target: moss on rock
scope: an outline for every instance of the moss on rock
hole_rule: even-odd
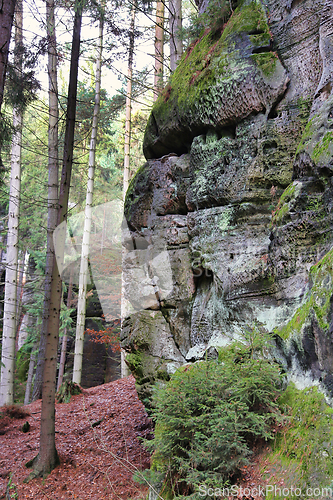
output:
[[[271,224],[272,226],[281,224],[289,213],[292,208],[294,203],[300,192],[301,188],[301,183],[295,181],[289,185],[282,194],[275,209],[273,211],[272,216],[272,220]]]
[[[265,11],[260,1],[253,1],[241,4],[233,13],[223,31],[205,30],[200,37],[188,50],[170,79],[169,83],[154,105],[146,130],[144,141],[144,152],[147,158],[157,158],[170,152],[182,153],[186,152],[193,138],[211,128],[221,128],[232,122],[236,123],[253,113],[258,113],[266,110],[284,93],[287,77],[286,73],[275,53],[269,52],[251,54],[254,48],[269,48],[270,32]]]
[[[271,452],[266,458],[262,476],[266,484],[275,485],[284,489],[299,488],[303,491],[297,498],[312,498],[311,495],[306,495],[307,488],[312,488],[312,492],[316,488],[333,488],[333,409],[326,404],[324,396],[318,392],[317,387],[301,390],[296,389],[294,385],[290,384],[284,394],[280,397],[279,404],[284,413],[289,415],[289,422],[277,436]],[[290,495],[275,495],[268,493],[265,499],[270,500],[277,497],[281,497],[287,499],[296,497]],[[315,498],[324,498],[325,495],[317,494]],[[326,495],[327,499],[332,495]]]
[[[309,121],[304,131],[299,145],[296,154],[306,153],[316,165],[327,165],[333,157],[333,133],[331,129],[333,125],[333,120],[331,115],[331,111],[333,103],[333,97],[331,96],[325,101],[317,112]]]
[[[329,131],[323,136],[315,146],[313,150],[312,157],[315,162],[317,162],[321,160],[321,158],[325,157],[330,156],[333,154],[333,132]]]
[[[252,58],[263,73],[264,75],[269,77],[270,76],[274,74],[278,60],[278,56],[274,53],[270,52],[266,53],[262,53],[254,54],[251,55]]]
[[[329,317],[331,302],[331,297],[333,293],[333,249],[331,249],[317,264],[311,267],[309,277],[312,286],[304,300],[302,305],[298,308],[290,321],[280,329],[276,329],[276,333],[285,340],[291,337],[299,338],[304,328],[314,315],[321,329],[328,334],[329,326]]]
[[[244,32],[252,32],[261,33],[266,36],[270,34],[267,22],[266,14],[260,1],[258,0],[248,2],[241,2],[238,8],[234,12],[223,33],[223,37],[224,39],[234,34],[238,34]],[[267,41],[266,37],[264,41]]]

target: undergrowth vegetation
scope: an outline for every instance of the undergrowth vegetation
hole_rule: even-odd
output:
[[[270,453],[266,458],[263,473],[263,480],[271,484],[276,484],[279,477],[284,477],[284,487],[289,488],[295,486],[304,492],[309,488],[313,491],[317,488],[321,491],[327,488],[333,490],[333,429],[332,425],[333,409],[326,404],[324,396],[314,387],[298,390],[291,382],[279,400],[279,405],[284,414],[289,415],[288,425],[284,427],[283,432],[277,434]],[[266,500],[272,499],[274,495],[267,495]],[[284,474],[285,470],[289,471],[286,478]],[[332,497],[327,493],[326,497]]]
[[[283,380],[279,366],[269,357],[267,348],[272,340],[257,330],[247,332],[242,342],[236,342],[220,351],[218,360],[207,360],[183,367],[174,374],[167,385],[160,385],[155,391],[153,399],[156,427],[154,440],[146,444],[154,451],[151,470],[147,472],[147,479],[158,489],[163,485],[161,492],[162,498],[204,498],[198,493],[199,485],[210,487],[220,487],[238,475],[241,468],[248,463],[253,445],[259,440],[269,440],[273,437],[275,428],[283,419],[276,400],[282,392]]]

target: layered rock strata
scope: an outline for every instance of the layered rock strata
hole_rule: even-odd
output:
[[[279,356],[291,377],[301,385],[319,383],[329,398],[333,396],[333,193],[333,105],[332,82],[333,47],[333,2],[326,0],[243,0],[234,11],[227,24],[219,29],[207,30],[188,50],[153,108],[145,133],[144,150],[147,160],[130,184],[125,203],[125,212],[130,232],[124,258],[126,274],[125,291],[130,301],[134,301],[133,283],[140,285],[135,274],[135,262],[145,262],[146,276],[141,307],[125,321],[122,340],[129,366],[136,376],[139,395],[147,401],[152,383],[158,379],[166,379],[180,364],[215,355],[218,347],[225,345],[255,323],[276,334]]]

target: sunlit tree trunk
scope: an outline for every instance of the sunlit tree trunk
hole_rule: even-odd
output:
[[[42,384],[48,326],[51,286],[51,280],[54,256],[53,233],[57,223],[58,209],[58,173],[59,169],[58,152],[58,123],[59,119],[58,102],[57,67],[56,35],[55,26],[55,9],[54,0],[47,0],[46,5],[48,53],[49,104],[49,119],[48,142],[48,210],[47,233],[47,248],[45,274],[44,296],[43,311],[40,341],[35,379],[32,400],[40,399],[42,395]]]
[[[130,153],[131,131],[131,122],[132,100],[132,89],[133,67],[134,46],[135,38],[134,27],[135,29],[136,4],[135,0],[132,5],[131,18],[131,22],[129,36],[128,70],[127,79],[126,107],[125,130],[124,159],[123,191],[123,199],[125,200],[126,193],[128,188],[129,179],[130,161]]]
[[[158,98],[160,93],[163,88],[163,71],[164,49],[164,12],[165,10],[163,1],[157,0],[156,7],[155,39],[155,60],[154,83],[154,93],[153,91],[154,101]]]
[[[180,59],[182,55],[183,51],[181,36],[182,22],[182,0],[169,0],[169,20],[170,42],[170,67],[171,71],[175,70]]]
[[[89,163],[84,225],[82,244],[79,283],[79,288],[75,348],[73,375],[73,382],[79,384],[81,383],[84,338],[87,288],[89,251],[91,227],[93,198],[95,167],[95,161],[96,143],[100,104],[101,73],[103,41],[103,14],[100,19],[99,30],[99,38],[98,51],[96,65],[95,94],[95,101],[92,124],[92,129],[89,154]]]
[[[55,397],[58,341],[59,337],[59,328],[60,308],[62,292],[62,283],[59,273],[56,258],[53,263],[51,282],[51,294],[46,348],[45,353],[45,363],[43,373],[42,402],[39,453],[34,462],[34,476],[48,474],[58,463],[58,457],[55,445]],[[76,0],[75,5],[75,12],[71,56],[69,83],[67,102],[66,123],[64,142],[63,164],[59,195],[59,205],[57,225],[67,220],[68,203],[73,159],[74,135],[76,108],[78,72],[78,60],[79,62],[83,2]],[[59,241],[56,246],[59,253],[59,258],[63,258],[63,247],[64,241]]]
[[[133,68],[134,47],[135,41],[135,20],[137,4],[136,0],[132,3],[131,18],[131,22],[129,34],[129,42],[128,65],[127,83],[126,104],[125,133],[124,156],[123,194],[123,201],[125,201],[126,193],[128,188],[130,173],[130,156],[131,134],[131,124],[132,102],[132,90]],[[125,351],[121,350],[121,376],[123,377],[129,375],[128,367],[125,362]],[[124,307],[124,284],[122,278],[121,306],[123,312]]]
[[[18,235],[21,178],[21,151],[22,133],[23,111],[19,104],[13,109],[13,123],[14,131],[12,139],[10,187],[8,219],[8,229],[7,240],[5,290],[4,303],[3,332],[2,342],[1,365],[0,406],[7,404],[13,404],[14,400],[14,380],[15,358],[15,346],[17,319],[17,275],[18,253]],[[20,55],[21,52],[20,47],[23,42],[23,5],[22,0],[17,0],[15,16],[16,27],[15,32],[15,45]],[[22,59],[16,62],[16,72],[22,73]]]

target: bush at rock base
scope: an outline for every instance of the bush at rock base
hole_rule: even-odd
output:
[[[218,360],[203,361],[183,367],[175,373],[168,384],[157,388],[153,397],[154,417],[156,422],[155,439],[147,445],[154,450],[152,467],[148,474],[148,478],[158,489],[164,478],[164,487],[163,498],[203,498],[198,492],[199,485],[210,487],[220,487],[236,477],[242,467],[248,463],[253,444],[260,439],[269,440],[274,436],[273,430],[282,418],[276,401],[282,390],[282,378],[278,364],[264,356],[264,347],[267,343],[267,338],[258,332],[247,332],[243,342],[237,342],[222,350]]]

